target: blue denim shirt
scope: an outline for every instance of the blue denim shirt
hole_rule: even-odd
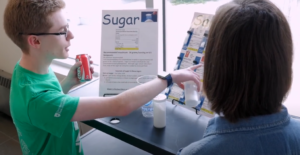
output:
[[[209,123],[202,139],[178,151],[178,155],[248,155],[300,155],[300,120],[290,117],[286,108],[283,106],[281,112],[269,115],[259,116],[248,119],[242,120],[234,124],[229,122],[223,117],[218,116],[209,121]]]

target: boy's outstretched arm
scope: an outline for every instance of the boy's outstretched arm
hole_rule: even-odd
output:
[[[127,115],[133,111],[137,109],[152,99],[161,92],[167,87],[167,81],[158,78],[141,85],[139,85],[120,94],[116,96],[110,97],[92,97],[80,98],[78,106],[76,111],[71,121],[79,121],[88,120],[105,117],[112,116],[123,116]],[[182,82],[189,81],[194,81],[197,86],[199,92],[200,86],[200,76],[193,71],[202,65],[197,65],[184,69],[175,71],[171,73],[172,78],[174,83],[177,83],[180,87]]]

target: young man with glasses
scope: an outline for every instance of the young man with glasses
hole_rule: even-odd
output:
[[[13,74],[11,88],[10,105],[12,117],[17,130],[22,151],[24,155],[54,155],[83,154],[80,141],[79,129],[76,121],[89,120],[109,116],[124,116],[135,110],[152,99],[161,92],[168,86],[174,82],[181,86],[183,81],[194,81],[200,90],[200,78],[193,70],[201,66],[194,66],[186,69],[173,72],[164,79],[158,78],[152,81],[126,91],[114,97],[109,97],[105,98],[99,97],[82,98],[76,97],[71,97],[66,94],[73,86],[80,83],[76,76],[76,68],[80,66],[80,62],[76,63],[71,69],[67,77],[60,84],[49,66],[53,59],[66,59],[69,55],[70,40],[74,38],[72,32],[68,30],[68,24],[62,13],[65,3],[61,0],[9,0],[5,10],[4,19],[4,25],[5,31],[9,38],[22,50],[22,56],[15,66]]]

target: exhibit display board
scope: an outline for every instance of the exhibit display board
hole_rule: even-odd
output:
[[[118,94],[126,90],[134,87],[138,85],[136,80],[139,76],[146,75],[157,75],[158,71],[158,14],[158,10],[154,9],[146,9],[144,10],[103,10],[102,15],[102,28],[100,72],[99,96],[106,96]]]
[[[178,57],[177,63],[175,65],[174,70],[187,68],[193,65],[202,64],[202,66],[195,71],[201,76],[201,84],[203,81],[203,76],[205,56],[205,49],[210,26],[212,21],[213,15],[209,14],[198,13],[194,13],[194,16],[191,25],[188,29],[186,37],[183,43],[182,49],[180,49],[180,53]],[[177,84],[173,84],[167,91],[168,99],[174,104],[179,105],[188,109],[194,111],[198,114],[207,116],[208,117],[214,117],[214,113],[211,109],[211,105],[205,96],[201,88],[199,95],[199,104],[193,107],[190,107],[185,104],[185,96],[184,91]]]

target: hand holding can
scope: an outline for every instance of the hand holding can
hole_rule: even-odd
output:
[[[77,76],[79,80],[83,82],[88,81],[90,81],[92,78],[92,74],[90,70],[90,59],[89,55],[85,54],[79,54],[81,55],[76,55],[76,62],[81,61],[82,63],[82,65],[81,66],[77,68]]]

